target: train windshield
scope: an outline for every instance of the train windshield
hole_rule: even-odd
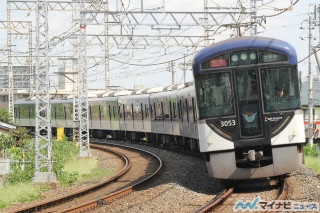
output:
[[[283,110],[297,109],[301,107],[299,87],[298,73],[295,67],[284,67],[282,68],[271,68],[261,69],[261,75],[263,91],[264,107],[266,112],[272,112],[276,111]]]
[[[262,134],[262,130],[261,119],[258,119],[261,117],[260,112],[260,101],[258,89],[258,79],[256,70],[246,70],[240,71],[235,72],[236,82],[236,89],[238,105],[239,112],[241,116],[240,123],[241,121],[241,136],[247,137],[258,135]]]
[[[229,73],[216,73],[212,74],[198,76],[195,78],[197,101],[200,118],[211,117],[223,116],[230,115],[234,114],[233,107],[233,102],[231,90],[231,77]]]

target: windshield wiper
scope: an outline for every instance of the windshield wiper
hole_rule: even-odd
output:
[[[276,106],[275,104],[271,99],[270,102],[276,110],[277,110],[278,114],[282,116],[282,113]]]

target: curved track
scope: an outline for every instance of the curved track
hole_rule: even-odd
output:
[[[126,156],[119,151],[109,148],[104,145],[96,145],[90,144],[91,148],[98,149],[107,152],[111,152],[115,154],[122,159],[123,165],[123,169],[114,176],[98,183],[91,187],[86,188],[75,192],[66,196],[59,197],[36,205],[23,208],[12,211],[10,212],[73,212],[86,211],[102,205],[116,198],[122,197],[126,194],[130,193],[134,188],[134,187],[147,181],[150,178],[146,178],[133,184],[128,183],[129,187],[117,189],[110,193],[106,196],[101,197],[97,197],[92,200],[90,194],[93,194],[98,191],[102,190],[108,186],[112,183],[116,183],[119,179],[125,176],[125,175],[130,169],[132,165],[132,161]],[[145,152],[144,156],[145,155],[153,156],[153,158],[157,159],[158,169],[149,177],[151,178],[155,176],[161,169],[162,165],[162,161],[158,157],[153,155],[152,153]],[[74,199],[75,201],[86,196],[90,197],[88,199],[84,199],[88,202],[81,202],[81,204],[72,204]],[[144,150],[135,150],[134,152],[142,153]]]
[[[233,208],[238,200],[242,199],[242,197],[252,193],[253,192],[258,192],[262,193],[268,191],[272,192],[273,190],[277,190],[277,194],[273,200],[284,200],[287,198],[288,190],[288,186],[284,178],[278,178],[275,184],[273,179],[268,180],[268,184],[266,185],[264,183],[260,186],[258,180],[258,185],[254,184],[254,186],[247,185],[247,183],[241,186],[239,182],[235,183],[234,187],[227,188],[221,191],[218,195],[208,202],[196,210],[195,209],[194,213],[217,212],[234,212]],[[271,209],[265,212],[269,212],[267,213],[277,212]],[[258,193],[256,196],[261,196]],[[253,199],[255,196],[254,196],[250,198]]]

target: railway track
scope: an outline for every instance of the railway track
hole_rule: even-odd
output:
[[[278,191],[276,192],[277,196],[273,200],[286,200],[288,193],[288,186],[284,178],[278,178],[276,181],[272,179],[266,181],[270,184],[263,183],[260,186],[261,181],[250,186],[247,185],[247,183],[244,184],[240,182],[235,183],[234,186],[223,189],[218,195],[208,202],[199,208],[194,211],[194,213],[220,212],[233,212],[237,211],[242,212],[242,207],[246,206],[246,204],[242,206],[238,209],[234,209],[238,201],[243,199],[243,197],[248,197],[248,200],[251,200],[258,196],[261,197],[265,197],[265,195],[259,195],[252,196],[252,192],[256,193],[257,192],[259,193],[269,191],[274,195],[274,190]],[[272,213],[276,211],[268,206],[265,212]]]
[[[22,209],[18,209],[10,212],[81,212],[91,210],[107,203],[109,203],[113,200],[124,196],[132,192],[136,187],[145,183],[159,173],[162,167],[162,163],[161,159],[149,152],[137,149],[130,149],[126,146],[125,151],[118,147],[107,148],[106,145],[90,144],[92,148],[115,153],[122,159],[123,167],[115,176],[85,189],[77,191],[69,195],[61,197],[32,206],[27,207]],[[136,169],[135,167],[137,156],[149,158],[149,161],[153,161],[158,166],[153,166],[154,171],[147,170],[148,174],[141,174],[137,176],[132,174],[132,170]],[[134,179],[127,178],[133,175]]]

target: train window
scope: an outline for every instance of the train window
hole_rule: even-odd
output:
[[[153,108],[152,112],[154,116],[154,120],[157,120],[157,116],[156,103],[153,104]]]
[[[101,107],[102,106],[98,105],[99,117],[100,121],[101,119]]]
[[[149,119],[149,109],[147,103],[145,106],[145,111],[144,109],[145,115],[146,120],[148,117]]]
[[[143,108],[143,104],[141,102],[140,107],[141,115],[141,119],[144,120]]]
[[[125,105],[123,103],[122,107],[123,113],[123,119],[126,120],[126,116]]]
[[[163,101],[163,111],[164,117],[165,119],[169,119],[170,117],[170,101],[169,103],[166,99],[164,103]]]
[[[282,110],[299,109],[301,106],[299,87],[299,82],[298,73],[296,67],[283,67],[281,68],[267,68],[261,70],[261,78],[263,79],[262,83],[263,93],[264,107],[265,111],[270,112]]]
[[[112,113],[111,115],[112,111],[111,113],[111,107],[109,103],[108,107],[109,117],[110,120],[112,120]]]
[[[241,117],[240,121],[241,125],[241,136],[250,137],[250,136],[259,135],[262,133],[260,114],[260,107],[258,87],[258,79],[257,74],[255,70],[248,70],[236,72],[236,87],[235,91],[237,91],[239,111]]]
[[[184,111],[186,114],[187,120],[189,123],[189,110],[188,101],[189,100],[185,99],[185,104]]]
[[[160,117],[158,118],[163,120],[164,118],[164,106],[162,101],[160,104],[160,110],[161,110],[158,116]],[[161,114],[161,115],[160,116],[160,114]]]
[[[135,117],[135,113],[138,111],[133,109],[135,108],[134,107],[132,103],[131,106],[131,113],[132,119],[133,121]]]
[[[172,105],[173,109],[173,118],[176,119],[177,117],[177,110],[176,112],[177,109],[176,104],[177,103],[173,102],[173,107]]]
[[[217,117],[223,116],[230,115],[234,114],[233,105],[233,101],[231,83],[231,78],[230,73],[213,73],[207,75],[195,76],[195,85],[197,98],[197,102],[199,113],[200,118],[211,117]]]
[[[173,102],[169,101],[169,111],[171,122],[173,118],[172,107],[172,103]]]
[[[140,106],[138,103],[137,105],[131,104],[132,108],[133,116],[134,119],[141,119],[141,111]]]
[[[195,107],[196,109],[195,105],[194,98],[192,98],[192,111],[193,117],[193,121],[196,122],[196,116]]]
[[[121,106],[118,106],[118,111],[120,120],[122,118],[123,114],[121,110]]]
[[[29,114],[30,118],[35,118],[35,114],[36,114],[35,110],[35,106],[31,106],[33,107],[29,108]]]
[[[116,106],[112,106],[113,116],[114,119],[116,119]]]
[[[67,117],[67,113],[66,115],[67,111],[65,106],[63,106],[64,115],[64,119],[68,118]]]
[[[92,108],[93,107],[89,106],[89,119],[92,120]]]
[[[182,101],[180,100],[179,99],[178,105],[178,109],[179,113],[178,111],[179,116],[179,120],[180,118],[183,122],[182,110],[183,111]]]
[[[288,59],[287,55],[281,54],[276,52],[264,50],[260,50],[259,53],[259,59],[260,63],[270,63],[275,62],[288,61]]]

